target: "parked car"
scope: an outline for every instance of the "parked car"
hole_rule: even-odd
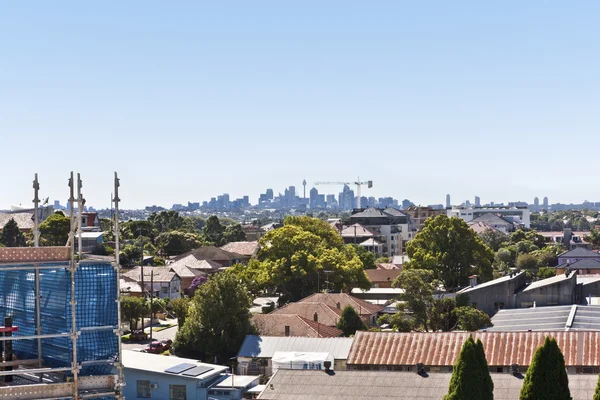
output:
[[[163,339],[159,342],[163,345],[163,351],[166,351],[171,349],[173,341],[170,339]]]
[[[149,335],[142,330],[134,330],[136,331],[132,331],[130,335],[130,339],[133,341],[140,341],[147,340],[148,336]]]
[[[146,346],[145,351],[148,353],[160,354],[161,353],[165,350],[161,342],[157,341],[154,341]]]

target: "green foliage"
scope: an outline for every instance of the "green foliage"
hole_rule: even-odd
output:
[[[493,253],[473,230],[460,218],[442,215],[426,220],[424,227],[407,246],[407,252],[410,260],[405,267],[409,269],[422,269],[434,271],[435,277],[442,281],[446,289],[454,289],[468,284],[468,277],[473,274],[477,274],[483,282],[492,278],[492,269]]]
[[[384,256],[377,258],[375,261],[376,264],[381,263],[388,263],[390,262],[390,258],[388,257],[382,257]]]
[[[346,245],[353,247],[363,264],[363,269],[377,269],[375,255],[371,252],[369,252],[365,247],[352,244]]]
[[[188,221],[177,212],[169,210],[171,211],[162,211],[158,213],[153,213],[149,216],[147,220],[151,225],[153,230],[155,230],[158,234],[162,233],[176,230],[190,232],[190,225]]]
[[[355,287],[368,289],[370,284],[363,269],[363,264],[353,247],[343,245],[343,242],[337,233],[323,221],[307,217],[286,217],[286,224],[281,228],[270,231],[260,239],[262,247],[255,259],[251,260],[247,266],[237,266],[232,269],[243,279],[253,292],[264,291],[282,293],[282,302],[295,301],[321,290],[326,285],[325,280],[329,280],[329,288],[335,291],[348,291]],[[327,275],[322,271],[330,271]]]
[[[593,399],[594,400],[600,400],[600,375],[599,378],[596,388],[595,393]]]
[[[246,235],[242,228],[240,224],[235,224],[226,227],[223,235],[222,240],[223,244],[240,241],[246,241]]]
[[[41,236],[41,244],[45,246],[65,246],[69,237],[70,229],[70,218],[65,216],[62,213],[58,212],[49,217],[39,225],[39,229]]]
[[[158,253],[165,256],[169,256],[178,255],[199,247],[202,245],[200,238],[197,234],[178,231],[170,231],[159,234],[156,238],[156,248]]]
[[[188,314],[189,308],[191,301],[188,297],[181,297],[179,298],[173,299],[170,303],[171,308],[177,317],[179,327],[183,327],[185,321]]]
[[[545,279],[550,278],[556,275],[556,270],[555,268],[547,267],[543,267],[538,270],[537,274],[537,278],[541,280],[541,279]]]
[[[585,240],[591,243],[593,249],[597,249],[600,248],[600,230],[595,229],[591,229],[589,235],[584,237]]]
[[[393,329],[399,332],[411,332],[415,324],[414,319],[409,316],[405,313],[400,311],[390,317],[389,322]]]
[[[226,227],[220,223],[218,216],[213,215],[208,218],[203,229],[203,234],[207,241],[214,243],[217,246],[221,246],[223,243],[223,237]]]
[[[456,311],[456,301],[451,298],[444,298],[442,299],[433,299],[432,303],[428,311],[429,323],[429,328],[433,331],[439,331],[448,332],[456,329],[458,322]]]
[[[426,331],[430,331],[429,322],[429,311],[433,306],[433,295],[440,283],[435,278],[433,271],[422,269],[404,269],[393,283],[393,287],[403,288],[404,292],[400,297],[411,314],[414,324],[414,328],[418,330],[422,329]]]
[[[158,233],[158,230],[154,228],[154,225],[148,220],[129,220],[131,221],[124,222],[120,224],[120,228],[124,239],[136,239],[141,236],[149,238],[152,242]]]
[[[479,235],[486,245],[490,248],[496,253],[509,239],[507,235],[501,232],[494,229],[488,228],[483,232]]]
[[[462,307],[459,307],[454,310],[454,313],[456,317],[458,329],[471,332],[479,330],[493,325],[489,316],[485,313],[470,306],[466,306]]]
[[[147,304],[143,298],[136,297],[130,296],[123,296],[121,299],[121,316],[122,320],[130,322],[130,329],[137,329],[137,321],[141,318],[149,314],[149,309]]]
[[[124,246],[119,255],[119,259],[121,266],[130,267],[130,266],[141,265],[142,257],[142,251],[140,247],[132,244],[129,244]]]
[[[152,314],[154,315],[160,312],[165,312],[166,310],[166,304],[164,300],[159,298],[153,298],[151,302],[150,299],[146,299],[148,309],[151,310]]]
[[[364,322],[352,306],[348,305],[343,309],[340,319],[339,319],[337,324],[337,328],[341,330],[346,337],[354,335],[357,330],[367,330],[367,327]]]
[[[177,355],[213,361],[213,357],[217,357],[219,361],[223,363],[228,361],[230,357],[236,354],[246,335],[253,332],[250,322],[250,316],[249,309],[252,303],[245,286],[231,273],[227,271],[215,275],[205,284],[199,287],[194,296],[184,323],[176,335],[175,344],[175,351]]]
[[[520,400],[571,400],[564,358],[562,353],[555,339],[546,337],[544,344],[536,350],[526,374],[520,394]]]
[[[516,264],[517,268],[535,273],[537,272],[538,265],[538,261],[536,257],[530,254],[520,254],[517,258],[517,260]]]
[[[26,241],[25,237],[19,228],[15,220],[11,218],[5,225],[0,233],[0,243],[5,247],[26,247]]]
[[[450,382],[448,394],[444,396],[444,400],[470,400],[474,399],[483,400],[493,400],[493,382],[490,376],[482,345],[480,341],[476,344],[471,335],[464,344],[454,366],[452,377]]]

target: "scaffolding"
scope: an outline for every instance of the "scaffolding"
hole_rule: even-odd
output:
[[[71,171],[69,207],[70,227],[68,246],[52,247],[39,247],[38,212],[38,195],[39,185],[36,173],[34,184],[34,248],[0,248],[0,325],[0,367],[0,399],[32,400],[37,399],[124,399],[122,392],[123,381],[121,347],[119,264],[118,255],[115,262],[100,260],[84,260],[81,251],[81,214],[85,201],[81,192],[82,184],[79,174],[75,183]],[[115,206],[114,223],[117,255],[119,243],[118,226],[119,180],[115,172],[115,192],[112,200]],[[75,235],[79,236],[79,249],[76,257],[74,246]],[[77,202],[77,217],[74,211]],[[74,195],[76,185],[77,199]]]

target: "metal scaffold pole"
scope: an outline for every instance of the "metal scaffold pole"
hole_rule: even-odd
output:
[[[119,204],[120,200],[119,195],[119,190],[120,182],[116,171],[114,174],[114,225],[115,245],[116,263],[115,267],[117,272],[117,300],[116,298],[117,306],[118,327],[116,332],[118,344],[118,359],[115,365],[118,375],[118,380],[116,383],[117,394],[116,398],[120,400],[125,398],[122,395],[122,387],[125,385],[123,375],[121,340],[122,335],[121,320],[121,301],[120,278],[120,241],[119,218]]]
[[[77,262],[75,261],[74,248],[74,240],[71,241],[72,251],[72,255],[70,268],[71,272],[71,324],[72,365],[73,381],[73,396],[75,400],[79,399],[78,382],[77,342],[76,306],[76,300],[75,293],[76,289],[75,280],[75,275],[77,267]],[[81,219],[82,197],[81,191],[82,185],[79,172],[77,175],[77,192],[78,214],[78,218],[77,222],[80,223]],[[71,220],[73,223],[73,208],[75,199],[73,199],[73,203],[71,203]],[[72,226],[71,236],[73,239],[75,226]],[[79,243],[79,258],[81,258],[81,243]],[[73,192],[72,181],[71,177],[71,193]],[[81,226],[78,224],[79,230]]]
[[[34,196],[33,202],[34,204],[34,247],[39,247],[40,242],[39,225],[39,189],[40,187],[37,173],[35,173],[35,178],[33,182]],[[40,289],[40,274],[39,269],[35,269],[35,297],[36,319],[36,329],[37,335],[42,336],[42,330],[40,302],[41,298]],[[42,364],[43,360],[42,355],[42,341],[40,337],[38,337],[37,342],[38,364],[38,368],[42,368]],[[43,381],[43,374],[39,374],[39,380],[41,384]]]

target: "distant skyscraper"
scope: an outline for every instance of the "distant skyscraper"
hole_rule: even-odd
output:
[[[549,207],[549,202],[548,197],[544,197],[543,202],[543,209],[546,209],[546,211]]]
[[[309,198],[309,205],[311,209],[317,208],[319,206],[318,204],[319,198],[319,194],[317,189],[313,187],[310,191]]]
[[[268,200],[273,200],[274,195],[273,194],[273,189],[267,189],[266,192],[266,196]]]
[[[303,185],[303,198],[305,201],[306,197],[306,185],[307,183],[305,178],[302,183]]]
[[[295,191],[295,186],[291,186],[289,187],[288,196],[288,207],[294,207],[295,205],[296,192]]]
[[[534,199],[534,204],[535,208],[539,208],[539,199],[540,198],[536,197]]]
[[[475,207],[479,207],[481,206],[480,197],[476,196],[475,195],[474,202]]]
[[[468,200],[465,201],[465,206],[468,208],[472,207],[471,206],[471,202]]]
[[[450,194],[447,194],[446,197],[446,208],[451,208],[451,201]]]

